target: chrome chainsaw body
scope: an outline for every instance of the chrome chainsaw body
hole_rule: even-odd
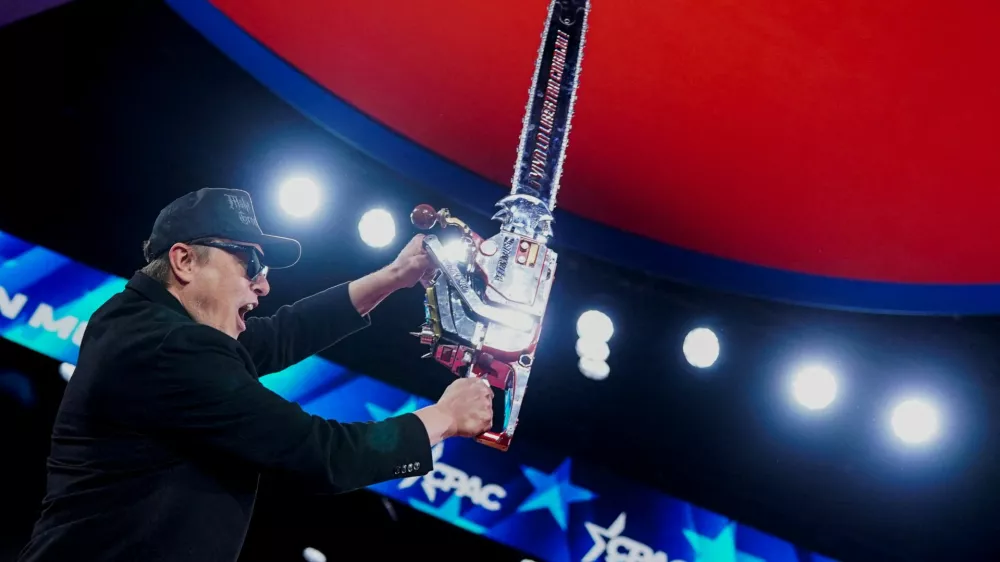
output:
[[[552,233],[553,214],[576,96],[590,4],[589,0],[551,0],[526,110],[510,194],[498,201],[499,210],[493,218],[501,222],[500,232],[484,239],[445,209],[436,211],[428,205],[417,206],[410,218],[418,228],[456,228],[460,237],[446,246],[436,235],[426,235],[424,246],[439,271],[426,288],[426,320],[417,336],[432,349],[429,355],[458,375],[484,377],[491,385],[506,392],[505,413],[502,430],[479,435],[478,442],[506,451],[509,447],[523,403],[556,271],[557,255],[548,245]]]
[[[418,334],[422,343],[431,346],[431,357],[459,376],[474,376],[486,379],[492,386],[505,392],[505,407],[502,431],[484,433],[476,440],[504,451],[508,448],[515,429],[529,379],[556,270],[557,254],[543,243],[516,233],[502,231],[486,240],[444,210],[436,213],[442,225],[456,227],[462,235],[446,245],[434,234],[427,235],[424,240],[425,249],[439,271],[426,287],[425,322]]]

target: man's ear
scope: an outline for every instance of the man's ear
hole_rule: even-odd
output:
[[[170,249],[167,254],[171,269],[180,284],[185,285],[193,281],[195,272],[199,264],[194,248],[186,244],[180,243],[176,243]]]

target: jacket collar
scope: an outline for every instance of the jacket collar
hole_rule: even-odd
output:
[[[138,270],[126,285],[126,289],[132,289],[148,300],[166,307],[182,315],[187,318],[192,319],[191,315],[187,311],[176,297],[157,281]]]

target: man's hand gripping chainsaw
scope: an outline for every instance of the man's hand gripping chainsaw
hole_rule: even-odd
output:
[[[505,391],[505,412],[502,432],[489,431],[475,438],[479,442],[506,452],[513,436],[527,385],[555,272],[557,255],[541,241],[503,230],[487,240],[482,238],[446,209],[436,211],[425,203],[417,207],[411,215],[412,224],[427,231],[439,223],[442,228],[453,227],[462,235],[454,242],[444,245],[437,236],[430,234],[425,237],[424,246],[438,270],[432,280],[426,282],[425,321],[420,332],[413,333],[432,349],[425,357],[431,357],[459,376],[474,376],[484,378],[494,387]]]

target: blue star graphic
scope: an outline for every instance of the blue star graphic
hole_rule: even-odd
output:
[[[568,504],[578,502],[590,500],[597,496],[593,492],[575,485],[570,481],[571,459],[567,458],[553,473],[548,474],[529,467],[521,466],[523,474],[530,482],[534,488],[532,494],[518,507],[517,511],[522,512],[543,509],[548,509],[559,526],[565,531],[567,527],[567,520]]]
[[[683,533],[695,552],[696,558],[691,562],[765,562],[764,559],[736,550],[735,537],[736,523],[729,523],[714,539],[701,535],[694,530],[684,529]]]
[[[416,509],[439,518],[456,526],[476,534],[483,535],[487,529],[483,526],[468,520],[461,516],[460,512],[461,504],[461,497],[457,495],[452,495],[439,507],[435,507],[428,503],[418,500],[412,499],[409,500],[410,505]]]
[[[374,421],[382,421],[391,417],[398,416],[416,411],[418,404],[416,396],[410,396],[404,404],[395,411],[391,411],[376,404],[370,402],[365,404],[366,408]]]

